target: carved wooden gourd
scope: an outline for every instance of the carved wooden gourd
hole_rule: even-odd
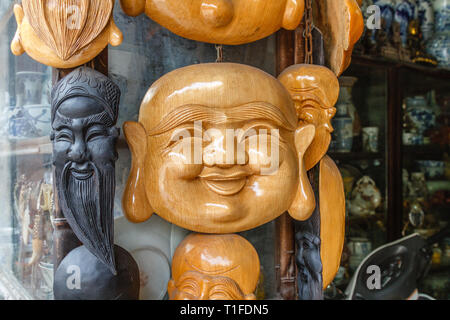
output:
[[[220,235],[191,234],[176,248],[172,264],[172,278],[169,282],[168,287],[169,296],[171,300],[256,300],[255,291],[260,277],[260,263],[258,255],[253,246],[244,238],[236,234]]]
[[[179,226],[193,231],[207,233],[233,233],[251,229],[273,220],[286,211],[296,220],[307,220],[311,215],[315,206],[314,195],[306,173],[303,157],[315,134],[315,127],[309,123],[299,122],[294,104],[288,92],[279,81],[261,70],[248,66],[229,63],[191,65],[174,71],[162,77],[151,86],[140,107],[139,122],[127,122],[124,126],[124,132],[132,153],[132,166],[123,199],[124,212],[131,222],[144,222],[155,212],[164,219]],[[252,137],[264,139],[264,132],[268,139],[267,154],[261,148],[265,143],[251,145]],[[224,144],[229,130],[238,134],[234,145]],[[233,155],[237,141],[244,142],[244,152]],[[275,150],[279,156],[279,165],[276,166]],[[201,127],[196,126],[196,121],[202,123]]]
[[[317,0],[313,2],[314,25],[322,32],[324,38],[325,56],[326,64],[338,77],[344,72],[351,63],[351,58],[354,46],[362,35],[364,28],[364,21],[361,10],[356,0]]]
[[[84,64],[92,60],[109,44],[117,46],[122,43],[123,35],[114,22],[113,15],[114,0],[23,0],[21,5],[15,5],[14,10],[18,28],[11,45],[12,52],[16,55],[20,55],[25,52],[36,61],[55,68],[73,68]]]
[[[136,16],[145,12],[151,19],[178,35],[193,40],[217,44],[236,45],[252,42],[267,37],[281,28],[293,30],[298,26],[303,16],[304,8],[304,0],[210,0],[194,0],[190,1],[170,0],[120,0],[124,12],[131,16]]]

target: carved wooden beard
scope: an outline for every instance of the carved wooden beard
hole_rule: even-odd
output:
[[[107,164],[103,166],[99,166],[92,162],[89,163],[90,169],[93,169],[92,174],[82,178],[74,176],[70,169],[73,162],[68,162],[62,170],[56,170],[57,187],[60,192],[59,196],[64,214],[73,230],[79,239],[88,249],[93,254],[109,268],[113,274],[116,274],[116,268],[113,247],[114,247],[113,236],[114,232],[113,227],[113,215],[115,180],[115,168],[114,164]]]
[[[68,60],[79,51],[96,39],[105,28],[109,22],[113,10],[114,2],[109,0],[23,0],[22,5],[33,29],[41,40],[49,47],[53,49],[61,60]]]

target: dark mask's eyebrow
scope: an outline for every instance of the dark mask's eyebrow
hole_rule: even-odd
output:
[[[100,125],[108,127],[112,127],[114,125],[112,120],[106,112],[101,112],[101,113],[93,115],[83,118],[83,126],[89,127],[93,125]],[[73,119],[65,117],[58,112],[56,112],[54,120],[52,126],[55,130],[60,130],[64,128],[70,129],[73,124]]]
[[[266,102],[253,102],[251,103],[219,111],[209,107],[201,105],[184,105],[172,111],[164,117],[158,125],[147,132],[149,136],[159,135],[170,131],[184,124],[199,121],[215,124],[223,124],[227,122],[232,122],[258,120],[266,120],[274,122],[276,125],[289,131],[295,131],[297,123],[297,118],[293,121],[285,116],[278,107],[272,105]]]

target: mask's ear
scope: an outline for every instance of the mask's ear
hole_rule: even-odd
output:
[[[144,162],[147,151],[147,136],[144,128],[139,122],[126,122],[124,125],[124,133],[132,154],[132,164],[130,174],[127,182],[122,201],[122,204],[125,215],[130,222],[138,223],[143,222],[150,218],[153,213],[153,210],[147,198],[145,187]]]
[[[14,12],[17,24],[17,30],[11,44],[11,50],[13,54],[17,56],[22,55],[25,51],[22,45],[20,38],[20,27],[24,18],[24,12],[22,6],[18,4],[17,3],[14,7]]]
[[[293,30],[297,28],[301,21],[303,17],[304,11],[304,7],[305,5],[304,0],[287,0],[285,11],[283,19],[282,26],[285,29],[289,30]]]
[[[109,43],[113,46],[118,46],[122,43],[123,39],[123,35],[121,31],[117,26],[114,21],[112,17],[110,21],[110,27],[109,25],[110,30]]]
[[[146,0],[120,0],[121,6],[123,11],[128,15],[134,17],[138,16],[143,13],[144,13],[145,10]]]
[[[305,166],[304,157],[305,153],[315,136],[315,129],[314,125],[302,125],[297,130],[295,134],[295,145],[299,160],[299,187],[295,198],[291,206],[288,211],[291,217],[296,220],[304,221],[310,218],[315,208],[316,203],[314,193],[308,178]]]

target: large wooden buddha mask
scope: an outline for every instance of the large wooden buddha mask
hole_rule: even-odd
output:
[[[18,28],[11,45],[12,52],[16,55],[20,55],[25,52],[35,60],[46,65],[58,68],[72,68],[82,65],[96,57],[108,44],[117,46],[122,43],[123,35],[114,22],[112,14],[115,0],[23,0],[21,5],[15,5],[14,10]]]
[[[260,262],[257,252],[249,242],[241,236],[233,234],[220,235],[191,234],[179,245],[175,252],[172,264],[172,278],[169,282],[168,287],[169,296],[171,300],[256,300],[255,291],[259,280],[260,270]]]
[[[300,64],[302,65],[294,65],[286,69],[278,78],[290,93],[294,101],[298,116],[301,121],[315,125],[316,129],[316,135],[305,155],[305,161],[306,169],[309,170],[313,167],[324,157],[328,150],[333,130],[331,121],[336,112],[335,105],[338,99],[339,93],[339,83],[337,78],[331,70],[321,66]]]
[[[145,12],[150,18],[178,35],[189,39],[204,42],[231,45],[237,45],[252,42],[267,37],[281,28],[292,30],[298,26],[303,16],[304,8],[304,0],[193,0],[189,1],[171,0],[121,0],[122,9],[129,15],[136,16]]]
[[[315,134],[315,126],[305,123],[299,123],[294,105],[289,93],[277,79],[258,69],[240,64],[223,63],[194,65],[175,70],[156,81],[149,90],[140,108],[139,122],[127,122],[124,126],[125,135],[133,156],[132,168],[123,199],[123,208],[128,219],[134,222],[144,222],[155,212],[168,221],[189,230],[206,233],[233,233],[251,229],[273,220],[287,210],[294,219],[305,220],[310,217],[315,207],[314,194],[307,178],[303,157]]]

